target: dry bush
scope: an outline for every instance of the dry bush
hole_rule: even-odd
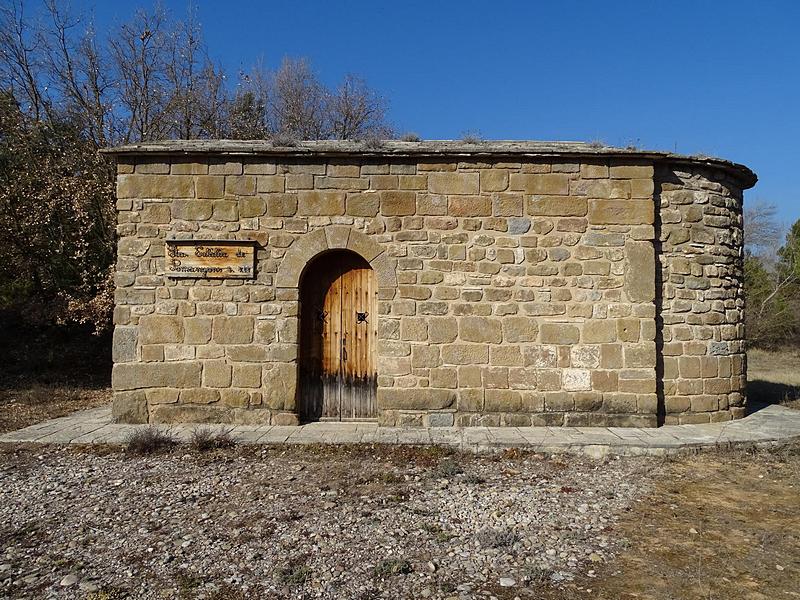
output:
[[[170,450],[178,444],[177,440],[170,432],[154,426],[149,426],[142,428],[138,428],[129,435],[126,440],[126,453],[134,455],[147,455]]]
[[[200,452],[204,452],[217,449],[227,449],[235,447],[236,443],[234,439],[231,435],[231,430],[214,430],[208,427],[198,427],[193,430],[189,444],[192,449]]]

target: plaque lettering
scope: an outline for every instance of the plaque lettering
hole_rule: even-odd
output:
[[[175,278],[237,278],[242,279],[255,277],[255,242],[227,240],[212,241],[206,240],[167,240],[166,245],[166,275]]]

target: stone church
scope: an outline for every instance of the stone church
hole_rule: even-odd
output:
[[[119,147],[110,152],[117,161],[118,250],[113,360],[114,416],[119,422],[210,422],[287,425],[319,420],[375,420],[385,426],[649,426],[726,420],[743,416],[745,384],[742,195],[757,179],[747,167],[718,159],[572,143],[514,142],[307,142],[284,148],[260,141],[175,141]]]

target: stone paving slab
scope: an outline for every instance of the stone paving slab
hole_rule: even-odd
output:
[[[179,424],[161,427],[170,431],[180,440],[188,441],[196,427],[207,427],[217,431],[227,431],[238,443],[267,445],[320,444],[391,444],[444,446],[474,452],[488,452],[506,448],[516,448],[551,453],[572,453],[598,457],[613,455],[662,455],[741,445],[774,445],[800,439],[800,412],[781,406],[769,406],[741,420],[710,424],[686,425],[672,425],[658,428],[581,427],[384,428],[372,423],[313,423],[301,426]],[[99,407],[43,422],[0,436],[0,443],[111,444],[124,444],[132,432],[148,426],[116,424],[112,422],[110,407]]]

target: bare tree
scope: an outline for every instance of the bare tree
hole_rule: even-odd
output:
[[[226,101],[222,71],[213,64],[208,55],[203,40],[201,30],[194,11],[190,11],[186,19],[178,24],[168,41],[169,45],[168,57],[165,66],[165,80],[169,97],[165,106],[166,118],[170,125],[169,135],[181,139],[192,139],[202,137],[218,137],[222,125],[220,117]]]
[[[763,201],[757,201],[754,205],[746,207],[744,213],[744,230],[745,242],[748,253],[753,255],[774,254],[780,244],[783,229],[777,219],[777,209],[774,204]]]
[[[271,129],[275,132],[292,136],[302,139],[325,139],[329,137],[330,131],[326,117],[328,94],[305,58],[297,59],[285,58],[280,67],[274,74],[272,80],[272,95],[270,102]]]
[[[119,107],[124,124],[120,129],[120,141],[125,142],[166,138],[170,126],[163,117],[168,100],[166,69],[169,47],[166,31],[168,27],[166,13],[159,7],[151,13],[138,11],[130,22],[123,24],[115,35],[110,37],[109,43],[113,64],[118,80]]]
[[[15,0],[0,9],[0,79],[3,89],[11,92],[18,101],[22,103],[23,109],[38,120],[46,117],[51,103],[41,90],[41,73],[43,61],[43,41],[38,29],[32,26],[24,14],[24,8],[21,0]]]
[[[339,139],[387,138],[393,135],[391,129],[386,123],[386,103],[384,99],[366,85],[365,81],[356,75],[348,74],[328,102],[328,109],[331,126],[332,137]]]

